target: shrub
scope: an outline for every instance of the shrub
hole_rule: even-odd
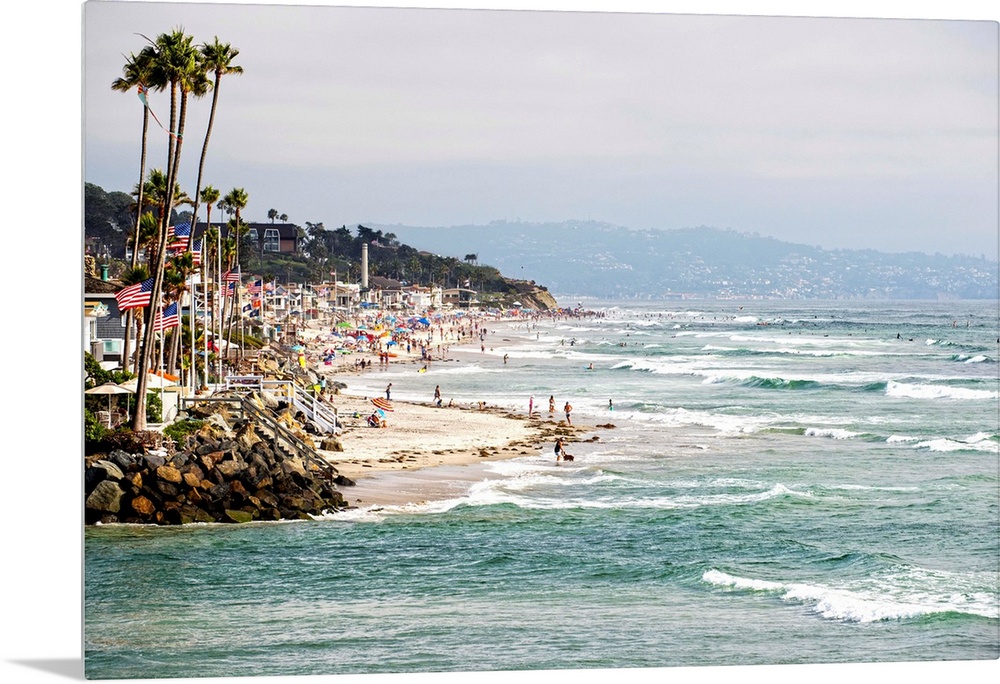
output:
[[[175,443],[181,444],[186,436],[199,430],[205,424],[205,420],[195,419],[184,419],[186,420],[177,421],[165,427],[163,431],[164,435],[173,439]]]
[[[85,443],[98,442],[104,439],[108,431],[93,411],[85,408],[84,415],[84,437]]]

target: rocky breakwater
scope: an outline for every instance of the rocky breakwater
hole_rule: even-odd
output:
[[[253,421],[243,420],[230,425],[220,413],[209,415],[197,431],[186,436],[182,446],[166,444],[160,448],[131,453],[116,448],[105,454],[93,454],[85,460],[85,520],[87,524],[110,523],[183,524],[197,522],[228,522],[239,523],[261,520],[311,519],[313,515],[348,507],[336,485],[354,484],[329,467],[322,468],[299,457],[285,453],[261,437]]]

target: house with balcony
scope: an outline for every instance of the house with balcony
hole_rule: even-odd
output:
[[[465,309],[478,307],[477,292],[467,288],[458,287],[454,288],[445,288],[442,292],[442,300],[444,308],[461,308]]]
[[[86,275],[84,285],[83,330],[83,346],[104,368],[113,369],[123,364],[122,358],[125,334],[126,319],[119,310],[115,295],[123,286],[119,283],[101,279],[90,275]]]
[[[298,229],[294,224],[286,223],[263,223],[251,222],[245,224],[247,228],[247,238],[256,242],[260,254],[268,253],[297,254],[299,247],[299,240]],[[224,239],[228,237],[230,229],[225,222],[211,222],[211,227],[219,230],[220,236]],[[203,222],[198,222],[195,227],[194,240],[200,239],[209,225]]]

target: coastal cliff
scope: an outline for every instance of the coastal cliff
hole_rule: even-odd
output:
[[[515,302],[520,302],[521,306],[539,311],[547,311],[559,308],[558,303],[545,286],[538,285],[534,280],[519,280],[504,278],[508,288],[505,299],[506,306],[515,306]]]

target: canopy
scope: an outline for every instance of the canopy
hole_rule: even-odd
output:
[[[118,394],[127,394],[134,393],[134,391],[124,386],[111,382],[107,382],[103,384],[87,390],[84,392],[87,394],[105,394],[109,395]]]
[[[147,390],[152,389],[168,387],[177,385],[177,383],[169,379],[153,374],[147,374]],[[121,386],[133,392],[137,391],[139,378],[134,378],[121,384]]]
[[[135,392],[123,386],[112,382],[107,382],[103,384],[85,391],[85,393],[93,395],[104,394],[108,396],[108,428],[111,429],[111,399],[112,395],[125,394],[130,394]]]

